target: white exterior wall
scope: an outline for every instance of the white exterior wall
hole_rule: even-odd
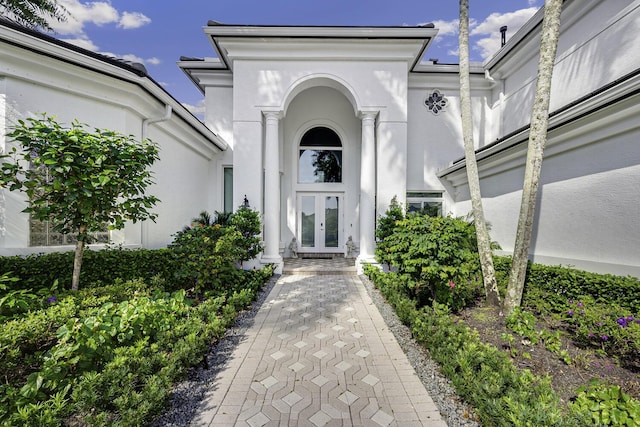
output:
[[[640,30],[640,2],[636,0],[614,0],[615,7],[609,2],[571,0],[565,2],[561,19],[561,32],[554,70],[550,111],[554,111],[635,70],[640,63],[640,38],[636,36]],[[507,134],[529,123],[535,89],[539,44],[540,25],[530,36],[519,43],[500,62],[489,61],[489,73],[497,82],[495,92],[496,98],[503,97],[504,106],[496,105],[502,127],[500,136]],[[541,9],[531,22],[543,14]],[[527,30],[527,25],[521,31]]]
[[[640,276],[640,196],[637,190],[640,179],[640,125],[637,119],[640,113],[640,99],[636,93],[640,85],[640,40],[636,36],[640,22],[640,1],[622,0],[614,2],[584,2],[573,0],[565,2],[551,98],[551,111],[563,110],[551,118],[539,190],[530,255],[537,263],[569,265],[590,271]],[[529,123],[534,93],[540,28],[534,24],[541,19],[541,12],[521,30],[528,36],[518,33],[506,48],[486,65],[495,81],[490,102],[492,107],[487,123],[494,133],[489,140],[503,137]],[[491,237],[501,245],[504,254],[512,254],[519,213],[528,133],[524,131],[478,153],[485,216],[491,224]],[[454,196],[456,214],[460,215],[471,210],[465,168],[454,165],[439,174]],[[606,90],[601,90],[619,79],[624,80]],[[587,96],[599,90],[596,96]]]
[[[172,239],[171,235],[186,225],[202,210],[213,210],[221,188],[212,175],[210,166],[215,160],[218,151],[207,138],[180,119],[174,111],[169,119],[148,125],[143,136],[143,120],[148,119],[161,119],[166,113],[165,104],[135,84],[66,62],[3,43],[0,67],[0,90],[3,102],[0,106],[0,132],[2,136],[17,120],[47,112],[65,126],[75,119],[94,128],[105,128],[132,135],[137,139],[150,138],[160,146],[160,159],[153,167],[156,184],[146,190],[161,200],[152,211],[158,214],[157,223],[147,222],[127,225],[124,230],[112,231],[112,243],[133,247],[157,248],[166,246]],[[0,255],[23,254],[73,249],[69,246],[55,247],[29,247],[29,215],[21,212],[27,205],[26,194],[1,189]],[[112,72],[135,81],[137,77],[126,71],[43,42],[34,40],[35,47],[64,53],[80,63],[84,61],[98,67],[113,68]],[[1,142],[11,146],[10,142],[3,138]],[[174,108],[182,108],[173,101]]]
[[[637,190],[640,179],[640,152],[637,142],[640,137],[640,125],[636,122],[640,111],[637,96],[625,102],[626,108],[618,106],[617,111],[605,111],[573,123],[560,131],[550,133],[542,173],[532,241],[530,250],[533,260],[541,263],[570,265],[591,271],[640,276],[640,197]],[[492,224],[491,237],[500,244],[505,254],[512,254],[519,212],[524,169],[525,147],[519,146],[499,155],[490,162],[480,162],[483,201],[487,220]],[[466,179],[460,170],[448,178],[456,183],[458,207],[462,213],[471,209]]]
[[[444,191],[443,213],[458,214],[458,210],[446,181],[439,179],[436,172],[445,168],[453,161],[464,157],[460,107],[459,82],[459,74],[451,72],[446,74],[430,73],[411,75],[408,102],[408,156],[406,186],[408,191]],[[487,125],[489,112],[490,84],[481,77],[473,75],[472,105],[474,142],[477,148],[486,145],[490,140],[491,131]],[[447,98],[448,104],[445,110],[435,116],[423,103],[435,88]],[[404,194],[398,196],[398,200],[404,200]]]
[[[405,194],[407,98],[407,66],[405,62],[344,61],[272,61],[236,60],[234,64],[233,109],[234,135],[233,139],[234,185],[234,203],[239,204],[246,193],[252,206],[261,210],[256,201],[262,200],[262,164],[264,135],[260,134],[263,111],[280,111],[284,114],[279,124],[281,135],[280,147],[281,195],[280,248],[289,242],[295,229],[295,191],[306,190],[297,184],[297,145],[303,128],[313,121],[315,125],[335,125],[337,130],[344,132],[345,154],[344,185],[335,191],[345,191],[344,238],[351,235],[358,246],[359,226],[358,216],[361,122],[356,115],[357,110],[379,111],[376,121],[377,171],[378,192],[377,214],[383,214],[394,194]],[[326,185],[321,191],[326,191],[331,187]]]

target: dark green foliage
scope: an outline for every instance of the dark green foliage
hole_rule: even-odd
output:
[[[113,285],[75,292],[52,303],[45,309],[34,311],[20,318],[4,323],[0,335],[0,375],[4,381],[0,388],[0,425],[61,425],[63,419],[94,425],[110,424],[131,426],[148,424],[165,404],[173,382],[182,377],[190,367],[200,362],[211,343],[220,338],[239,312],[252,302],[261,286],[272,274],[272,269],[239,272],[241,279],[236,285],[237,291],[211,296],[196,304],[181,291],[170,294],[140,282],[118,282]]]
[[[591,424],[595,426],[603,426],[634,427],[640,425],[640,402],[631,398],[631,397],[622,391],[620,386],[607,386],[596,381],[587,386],[581,387],[578,391],[577,399],[570,405],[574,410],[585,412],[591,415]]]
[[[84,258],[85,262],[81,275],[81,279],[86,286],[93,287],[113,283],[116,279],[129,280],[141,278],[145,281],[150,283],[152,278],[156,276],[170,284],[172,280],[176,266],[173,262],[173,255],[168,249],[150,250],[141,249],[135,250],[112,249],[97,251],[85,251]],[[74,252],[56,252],[48,254],[38,254],[25,257],[16,256],[6,257],[0,257],[0,273],[11,272],[12,276],[16,277],[20,280],[11,286],[15,289],[49,289],[56,280],[67,287],[70,283],[73,270]]]
[[[258,212],[246,206],[240,206],[237,211],[230,215],[228,219],[228,224],[236,229],[243,238],[239,243],[239,248],[241,252],[239,259],[241,262],[250,260],[256,257],[263,249],[259,236],[261,232],[261,224]]]
[[[67,21],[68,12],[65,7],[56,0],[4,0],[0,2],[0,10],[3,16],[12,16],[13,19],[20,24],[33,29],[40,28],[47,30],[52,30],[47,18],[48,17],[52,18],[58,21]]]
[[[527,270],[527,275],[522,305],[531,308],[536,307],[540,310],[550,313],[564,313],[568,300],[575,300],[584,295],[593,297],[597,303],[615,303],[634,313],[640,313],[640,279],[629,276],[625,277],[608,274],[598,274],[560,266],[549,266],[530,263]],[[506,287],[506,281],[511,263],[511,257],[495,257],[494,261],[498,279],[502,287]]]
[[[217,292],[232,288],[238,281],[240,272],[237,265],[255,257],[262,249],[259,236],[261,230],[258,213],[247,207],[241,207],[228,218],[217,216],[221,221],[212,221],[210,216],[205,212],[201,213],[199,218],[195,219],[192,227],[186,227],[175,235],[174,240],[169,247],[174,254],[177,268],[175,277],[180,285],[187,288],[195,288],[196,292],[200,293],[213,290]]]
[[[388,247],[386,239],[393,234],[397,222],[403,220],[405,217],[402,207],[397,200],[397,196],[394,196],[389,207],[383,216],[378,219],[375,233],[377,244],[375,251],[375,255],[378,262],[390,266],[391,261]]]
[[[474,301],[481,294],[480,269],[474,226],[462,220],[449,217],[431,217],[423,215],[412,215],[396,222],[392,233],[387,235],[379,244],[380,260],[388,263],[400,274],[407,277],[407,288],[411,297],[416,299],[418,306],[429,305],[434,300],[447,304],[456,311]]]
[[[453,321],[447,306],[435,302],[432,307],[424,307],[411,313],[412,301],[401,290],[400,280],[395,273],[383,273],[376,269],[369,267],[366,272],[387,299],[398,311],[403,313],[403,318],[412,328],[413,336],[429,350],[430,354],[441,366],[443,373],[452,380],[458,394],[474,406],[484,426],[512,427],[517,426],[580,426],[585,424],[580,421],[584,415],[579,411],[570,415],[565,414],[557,396],[551,387],[549,379],[534,376],[530,371],[518,371],[506,354],[491,346],[481,343],[478,336],[462,323]]]

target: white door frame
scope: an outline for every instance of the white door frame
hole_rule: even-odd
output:
[[[298,253],[344,253],[344,192],[297,191],[296,196],[296,237],[298,244]],[[337,219],[338,223],[338,238],[336,246],[326,246],[326,231],[325,203],[327,197],[338,197],[338,215]],[[303,228],[302,220],[303,208],[303,197],[312,197],[314,202],[310,203],[309,198],[304,202],[307,203],[306,209],[313,208],[314,216],[313,240],[314,245],[310,246],[302,234]]]

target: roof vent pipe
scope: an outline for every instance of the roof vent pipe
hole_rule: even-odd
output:
[[[506,43],[506,36],[507,28],[508,28],[505,24],[505,26],[500,27],[501,39],[501,47],[503,47]]]

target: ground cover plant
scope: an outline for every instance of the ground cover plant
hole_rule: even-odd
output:
[[[49,282],[33,280],[26,284],[6,270],[0,278],[3,296],[0,300],[0,379],[0,426],[112,425],[128,426],[147,425],[163,408],[171,391],[171,385],[182,377],[190,367],[201,362],[209,346],[222,336],[237,314],[255,299],[257,292],[273,273],[271,269],[245,271],[237,267],[248,251],[254,250],[255,235],[244,229],[250,240],[245,241],[242,233],[230,223],[226,225],[203,225],[197,229],[216,228],[203,234],[190,233],[191,226],[177,234],[194,236],[187,243],[192,249],[199,246],[208,265],[225,265],[216,277],[209,281],[201,275],[185,279],[180,275],[184,252],[179,251],[178,236],[171,249],[155,251],[128,251],[117,249],[95,252],[94,263],[108,265],[122,260],[123,274],[121,278],[110,277],[111,269],[105,269],[103,277],[89,268],[84,271],[92,278],[83,289],[73,292],[60,286],[60,281]],[[234,259],[215,251],[216,241],[232,235],[235,243]],[[73,263],[73,253],[65,256],[51,253],[52,265]],[[29,277],[29,267],[13,259],[1,262],[1,266],[20,266],[21,273]],[[38,272],[48,255],[41,255],[33,265],[33,272]],[[258,216],[245,210],[241,218]],[[206,267],[199,267],[193,264],[201,273]],[[138,266],[132,259],[142,260]]]
[[[379,261],[390,266],[385,273],[372,267],[366,271],[405,324],[411,327],[414,337],[426,347],[464,399],[474,406],[484,426],[539,426],[640,425],[640,366],[640,324],[637,320],[637,294],[640,290],[638,279],[593,274],[562,267],[530,266],[522,307],[506,318],[483,300],[480,286],[475,281],[480,268],[471,258],[452,258],[452,254],[460,254],[473,245],[473,233],[469,233],[463,221],[455,218],[409,218],[394,219],[397,228],[390,232],[385,221],[386,242],[379,242]],[[501,292],[505,292],[510,259],[495,257]],[[415,290],[426,277],[433,281],[428,287],[440,291],[419,295]]]

